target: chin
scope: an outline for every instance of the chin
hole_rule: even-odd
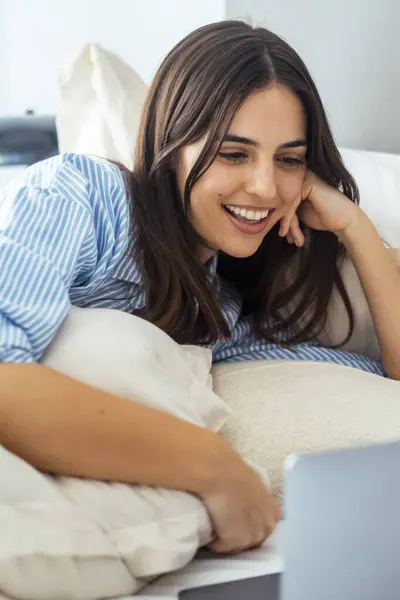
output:
[[[248,258],[256,253],[260,246],[260,244],[252,247],[232,247],[232,246],[225,248],[221,248],[221,251],[230,256],[234,258]]]

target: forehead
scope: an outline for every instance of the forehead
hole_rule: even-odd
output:
[[[306,137],[306,121],[302,104],[292,91],[280,85],[275,85],[259,91],[253,92],[244,102],[230,125],[229,132],[249,138],[259,142],[261,146],[278,146],[283,143],[296,139]]]

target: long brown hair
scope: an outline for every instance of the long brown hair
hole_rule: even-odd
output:
[[[307,166],[325,181],[339,189],[354,202],[358,203],[358,190],[355,182],[344,166],[332,136],[319,94],[305,65],[295,51],[278,36],[263,28],[255,28],[241,21],[224,21],[200,27],[176,45],[163,61],[151,85],[143,113],[137,142],[133,173],[130,182],[136,252],[141,270],[146,302],[139,314],[160,327],[180,343],[197,343],[206,339],[212,341],[230,333],[219,306],[212,284],[197,254],[198,244],[204,244],[188,219],[191,189],[212,163],[233,118],[248,95],[275,83],[285,85],[301,100],[307,120]],[[283,331],[289,344],[314,339],[325,324],[329,299],[336,283],[348,310],[351,336],[353,325],[351,305],[338,271],[338,263],[344,252],[334,234],[304,229],[308,244],[300,251],[278,236],[278,224],[268,234],[255,254],[241,260],[219,252],[218,273],[239,290],[243,299],[243,313],[253,319],[255,329],[268,340],[279,341]],[[206,142],[187,179],[183,199],[179,193],[175,169],[178,153],[183,146],[193,143],[206,135]],[[287,281],[288,267],[297,259],[293,280]]]

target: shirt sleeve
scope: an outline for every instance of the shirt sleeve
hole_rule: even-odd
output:
[[[76,277],[87,245],[93,244],[94,231],[91,211],[85,203],[77,202],[73,195],[65,196],[50,187],[43,187],[29,181],[13,192],[0,197],[0,362],[38,362],[44,350],[53,338],[70,308],[69,291],[72,283]]]

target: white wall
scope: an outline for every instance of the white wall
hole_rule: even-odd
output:
[[[59,103],[57,84],[57,74],[61,65],[82,46],[88,42],[96,42],[119,54],[132,65],[146,82],[150,81],[157,67],[166,53],[183,37],[192,30],[206,23],[223,19],[225,14],[225,0],[203,0],[196,2],[180,0],[0,0],[0,115],[19,115],[27,108],[32,108],[40,113],[54,113]]]
[[[227,0],[227,14],[229,18],[250,17],[253,25],[264,25],[284,37],[298,52],[308,66],[320,92],[331,121],[336,140],[340,145],[400,153],[400,0],[300,0]]]
[[[400,37],[398,33],[400,22],[400,0],[286,0],[157,0],[4,0],[0,0],[0,115],[22,114],[26,108],[32,108],[41,113],[54,113],[59,105],[57,74],[61,65],[87,42],[94,41],[119,54],[134,67],[146,82],[150,81],[163,56],[188,32],[203,24],[221,19],[250,17],[253,23],[265,25],[285,37],[302,56],[314,77],[328,112],[336,139],[340,145],[400,153]]]

